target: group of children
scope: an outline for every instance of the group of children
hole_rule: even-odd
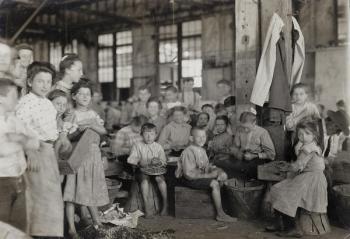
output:
[[[46,62],[31,62],[25,69],[25,81],[19,81],[17,76],[10,76],[11,66],[6,60],[0,63],[0,137],[2,145],[0,149],[0,220],[8,223],[26,232],[33,237],[63,237],[64,227],[64,207],[68,228],[68,233],[71,238],[79,238],[75,226],[75,210],[78,206],[82,212],[89,210],[95,229],[101,225],[97,208],[109,203],[108,193],[101,156],[99,136],[107,134],[103,115],[91,106],[94,92],[91,82],[83,77],[83,63],[76,54],[67,54],[61,60],[57,74],[52,65]],[[150,216],[148,196],[150,180],[154,177],[162,198],[161,215],[168,215],[168,199],[165,175],[168,157],[179,157],[175,174],[181,184],[191,188],[210,190],[217,213],[216,220],[226,222],[233,222],[237,219],[227,215],[222,208],[221,188],[229,177],[240,178],[244,180],[257,180],[257,165],[274,160],[276,154],[274,144],[267,130],[257,125],[257,115],[253,112],[247,111],[242,113],[237,123],[235,97],[231,95],[230,81],[220,80],[217,85],[222,97],[215,106],[208,104],[201,105],[200,95],[193,90],[193,78],[185,78],[183,82],[184,88],[180,94],[175,86],[169,86],[165,91],[165,99],[162,103],[157,97],[152,97],[148,87],[141,87],[138,92],[139,101],[134,104],[131,120],[117,132],[110,144],[111,151],[120,159],[124,158],[131,167],[136,178],[140,184],[146,217]],[[280,170],[290,172],[287,179],[273,186],[270,195],[270,200],[274,209],[281,214],[294,218],[299,207],[309,211],[325,213],[327,205],[327,183],[323,172],[325,165],[319,139],[320,131],[315,122],[321,117],[316,106],[308,100],[306,85],[299,83],[293,87],[291,94],[293,99],[293,112],[287,117],[285,128],[291,132],[297,158],[295,162],[285,164]],[[57,161],[64,159],[82,142],[87,143],[83,149],[88,157],[84,158],[73,174],[61,178]],[[348,134],[349,130],[335,123],[337,134],[340,130]],[[6,44],[0,43],[0,54],[9,49]],[[281,229],[275,225],[266,229],[272,231]],[[287,235],[298,236],[299,231],[294,230]]]

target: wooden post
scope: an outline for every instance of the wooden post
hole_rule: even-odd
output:
[[[257,67],[257,57],[259,50],[259,26],[258,1],[254,0],[235,0],[235,50],[234,54],[235,84],[235,91],[237,106],[237,115],[248,108],[251,93],[255,79]]]

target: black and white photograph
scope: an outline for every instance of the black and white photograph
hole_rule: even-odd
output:
[[[0,0],[0,239],[277,239],[282,238],[327,239],[350,239],[350,0]]]

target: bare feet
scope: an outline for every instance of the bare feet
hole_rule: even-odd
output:
[[[216,218],[217,221],[224,222],[237,222],[237,218],[233,217],[231,217],[228,215],[224,213],[220,214],[218,214]]]

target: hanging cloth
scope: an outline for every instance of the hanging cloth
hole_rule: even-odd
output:
[[[266,37],[264,43],[262,52],[253,89],[250,100],[254,104],[262,107],[265,101],[269,100],[268,99],[269,92],[272,81],[275,68],[276,58],[276,45],[280,37],[280,33],[284,25],[282,20],[278,14],[274,13],[270,22]]]
[[[276,45],[276,58],[272,81],[270,88],[269,101],[269,108],[280,110],[284,112],[292,112],[292,106],[289,87],[289,79],[287,71],[286,59],[286,55],[285,40],[283,32],[280,32],[280,37]],[[271,121],[280,121],[280,119],[276,120]]]
[[[305,59],[305,44],[303,35],[300,26],[297,21],[294,17],[292,17],[293,27],[293,62],[292,66],[291,85],[298,83],[301,81],[302,73],[304,65]]]

